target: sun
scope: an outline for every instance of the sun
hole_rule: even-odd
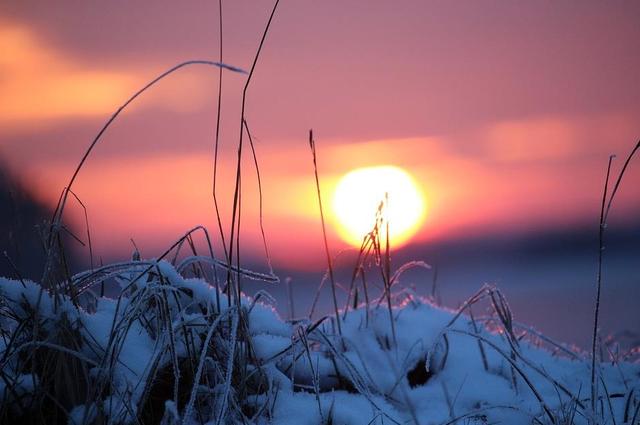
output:
[[[401,168],[394,166],[385,165],[355,169],[344,175],[339,181],[334,192],[332,202],[332,208],[339,236],[346,242],[357,247],[361,245],[364,237],[373,229],[376,219],[376,213],[381,203],[388,199],[381,211],[383,222],[381,233],[381,239],[386,241],[386,222],[389,226],[389,240],[392,247],[396,247],[404,244],[417,232],[425,217],[425,198],[418,185],[411,175]]]

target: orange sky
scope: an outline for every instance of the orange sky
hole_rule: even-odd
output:
[[[626,154],[639,136],[640,86],[636,78],[640,63],[640,5],[629,2],[532,3],[426,2],[305,2],[282,2],[249,91],[247,117],[256,141],[264,188],[264,221],[274,261],[295,268],[322,265],[322,244],[307,131],[313,127],[317,137],[321,183],[327,200],[339,177],[355,167],[395,164],[412,173],[427,196],[427,220],[413,242],[593,224],[596,216],[608,153]],[[43,199],[54,202],[89,142],[106,118],[136,89],[172,64],[188,59],[218,59],[217,2],[190,3],[188,7],[168,1],[149,6],[117,2],[56,5],[26,1],[0,5],[0,155],[13,173],[27,182]],[[110,129],[79,176],[75,190],[88,207],[96,250],[106,256],[129,251],[131,237],[152,256],[193,225],[204,224],[215,232],[211,187],[217,70],[193,68],[168,79],[139,101]],[[241,0],[225,3],[225,62],[248,69],[270,5]],[[228,224],[239,118],[240,94],[246,75],[224,74],[222,148],[219,166],[223,217]],[[255,172],[247,149],[244,163],[243,244],[249,256],[261,256]],[[640,186],[629,182],[620,192],[613,220],[636,223],[640,207]],[[346,245],[338,240],[330,218],[330,244],[337,250]],[[634,166],[627,181],[640,181],[640,173]],[[71,207],[69,216],[79,224],[80,209]]]

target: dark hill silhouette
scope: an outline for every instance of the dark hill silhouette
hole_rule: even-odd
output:
[[[0,276],[16,278],[20,275],[24,278],[39,280],[42,275],[45,258],[42,235],[48,221],[52,214],[52,210],[39,200],[20,182],[12,176],[4,166],[0,163]]]

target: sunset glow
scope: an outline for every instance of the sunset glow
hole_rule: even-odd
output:
[[[288,3],[280,6],[249,87],[246,111],[262,178],[261,198],[250,149],[242,150],[242,260],[264,264],[261,215],[274,266],[321,271],[326,264],[310,155],[304,139],[312,127],[317,138],[318,169],[328,221],[327,236],[330,248],[360,245],[362,235],[370,230],[384,189],[368,203],[354,202],[353,188],[340,207],[332,203],[339,181],[349,172],[392,164],[408,173],[419,194],[417,207],[407,208],[391,196],[389,205],[415,217],[390,219],[394,247],[426,249],[437,243],[591,228],[599,213],[604,167],[610,154],[620,155],[612,165],[612,173],[638,134],[640,87],[637,82],[640,3],[587,2],[581,5],[530,2],[525,5],[407,1],[400,7],[391,2],[377,2],[365,14],[357,3],[333,1]],[[124,101],[155,76],[185,59],[219,59],[218,2],[207,2],[189,9],[174,1],[155,8],[131,2],[116,11],[108,4],[1,2],[0,15],[0,165],[51,210],[95,134]],[[187,229],[202,223],[213,233],[218,227],[211,194],[218,95],[218,69],[183,68],[141,95],[111,124],[90,156],[73,187],[88,211],[93,253],[106,260],[129,257],[132,237],[147,256],[160,254]],[[223,73],[216,191],[225,232],[230,231],[239,136],[239,117],[246,74]],[[223,62],[249,70],[272,5],[241,1],[224,3]],[[633,226],[640,210],[640,185],[626,185],[619,190],[612,218],[618,226]],[[76,234],[84,234],[84,209],[71,203],[64,215]],[[638,181],[640,169],[628,167],[629,181]],[[220,254],[222,236],[212,236]],[[90,252],[78,248],[84,260]]]
[[[424,197],[413,178],[403,169],[393,166],[377,166],[356,169],[343,176],[336,187],[332,201],[332,207],[337,223],[337,230],[343,240],[355,246],[360,246],[365,236],[374,228],[377,212],[382,203],[381,213],[383,226],[380,239],[385,240],[387,222],[389,226],[390,244],[395,247],[405,243],[417,232],[424,218],[425,212],[425,204]]]

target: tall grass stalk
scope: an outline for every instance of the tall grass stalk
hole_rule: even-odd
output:
[[[227,248],[217,195],[217,180],[218,158],[221,121],[222,95],[223,79],[222,68],[219,68],[217,95],[216,120],[214,151],[213,173],[212,184],[212,194],[218,228],[226,261],[230,264],[229,255]],[[219,34],[219,62],[223,64],[223,15],[222,0],[218,0]]]
[[[598,382],[596,375],[596,367],[600,364],[597,360],[597,356],[599,336],[599,324],[601,293],[602,284],[603,254],[605,248],[604,241],[604,237],[607,224],[607,220],[616,194],[630,162],[636,153],[640,148],[640,142],[639,140],[633,149],[632,149],[619,173],[612,191],[609,196],[608,189],[612,163],[614,156],[609,157],[605,181],[600,212],[599,229],[599,237],[598,266],[596,280],[596,294],[594,312],[594,318],[592,338],[591,357],[591,407],[594,420],[597,416]]]
[[[336,283],[334,275],[334,271],[327,238],[324,214],[321,192],[318,174],[317,160],[315,142],[313,135],[313,131],[309,129],[309,143],[312,155],[316,188],[318,202],[322,228],[323,240],[327,262],[333,302],[336,323],[337,325],[338,333],[342,338],[342,330],[336,292]]]
[[[268,33],[280,0],[276,0],[264,29],[246,81],[242,93],[241,112],[240,116],[239,137],[236,165],[236,176],[233,200],[232,215],[229,243],[229,266],[233,264],[234,246],[234,237],[235,239],[236,257],[235,259],[237,268],[240,269],[240,235],[241,213],[241,181],[242,159],[244,129],[246,118],[245,114],[246,110],[247,92],[253,76]],[[237,274],[235,293],[238,307],[240,309],[241,280],[240,275]],[[231,284],[233,278],[229,272],[227,279]]]
[[[259,214],[259,226],[268,268],[271,275],[275,277],[273,270],[271,257],[268,246],[264,226],[263,201],[263,193],[261,177],[259,165],[253,139],[247,122],[245,118],[244,123],[244,128],[248,136],[256,173],[258,188]]]
[[[384,260],[383,279],[385,286],[385,291],[387,298],[387,305],[394,346],[397,350],[397,338],[393,313],[391,297],[391,287],[393,282],[391,280],[391,265],[390,244],[389,201],[389,197],[388,193],[385,193],[384,201],[385,205],[386,217],[384,221],[386,233],[385,234],[385,251]]]
[[[170,68],[159,75],[145,85],[125,101],[104,124],[94,138],[85,152],[75,169],[70,179],[62,193],[53,214],[49,228],[46,244],[46,258],[42,281],[44,285],[55,291],[57,285],[52,274],[53,274],[54,263],[56,254],[61,254],[64,263],[64,249],[60,232],[62,228],[62,219],[68,196],[80,172],[91,153],[109,127],[124,110],[136,99],[149,89],[168,76],[186,67],[199,65],[206,66],[211,66],[240,73],[247,73],[239,68],[219,62],[204,60],[190,60],[178,64]]]

